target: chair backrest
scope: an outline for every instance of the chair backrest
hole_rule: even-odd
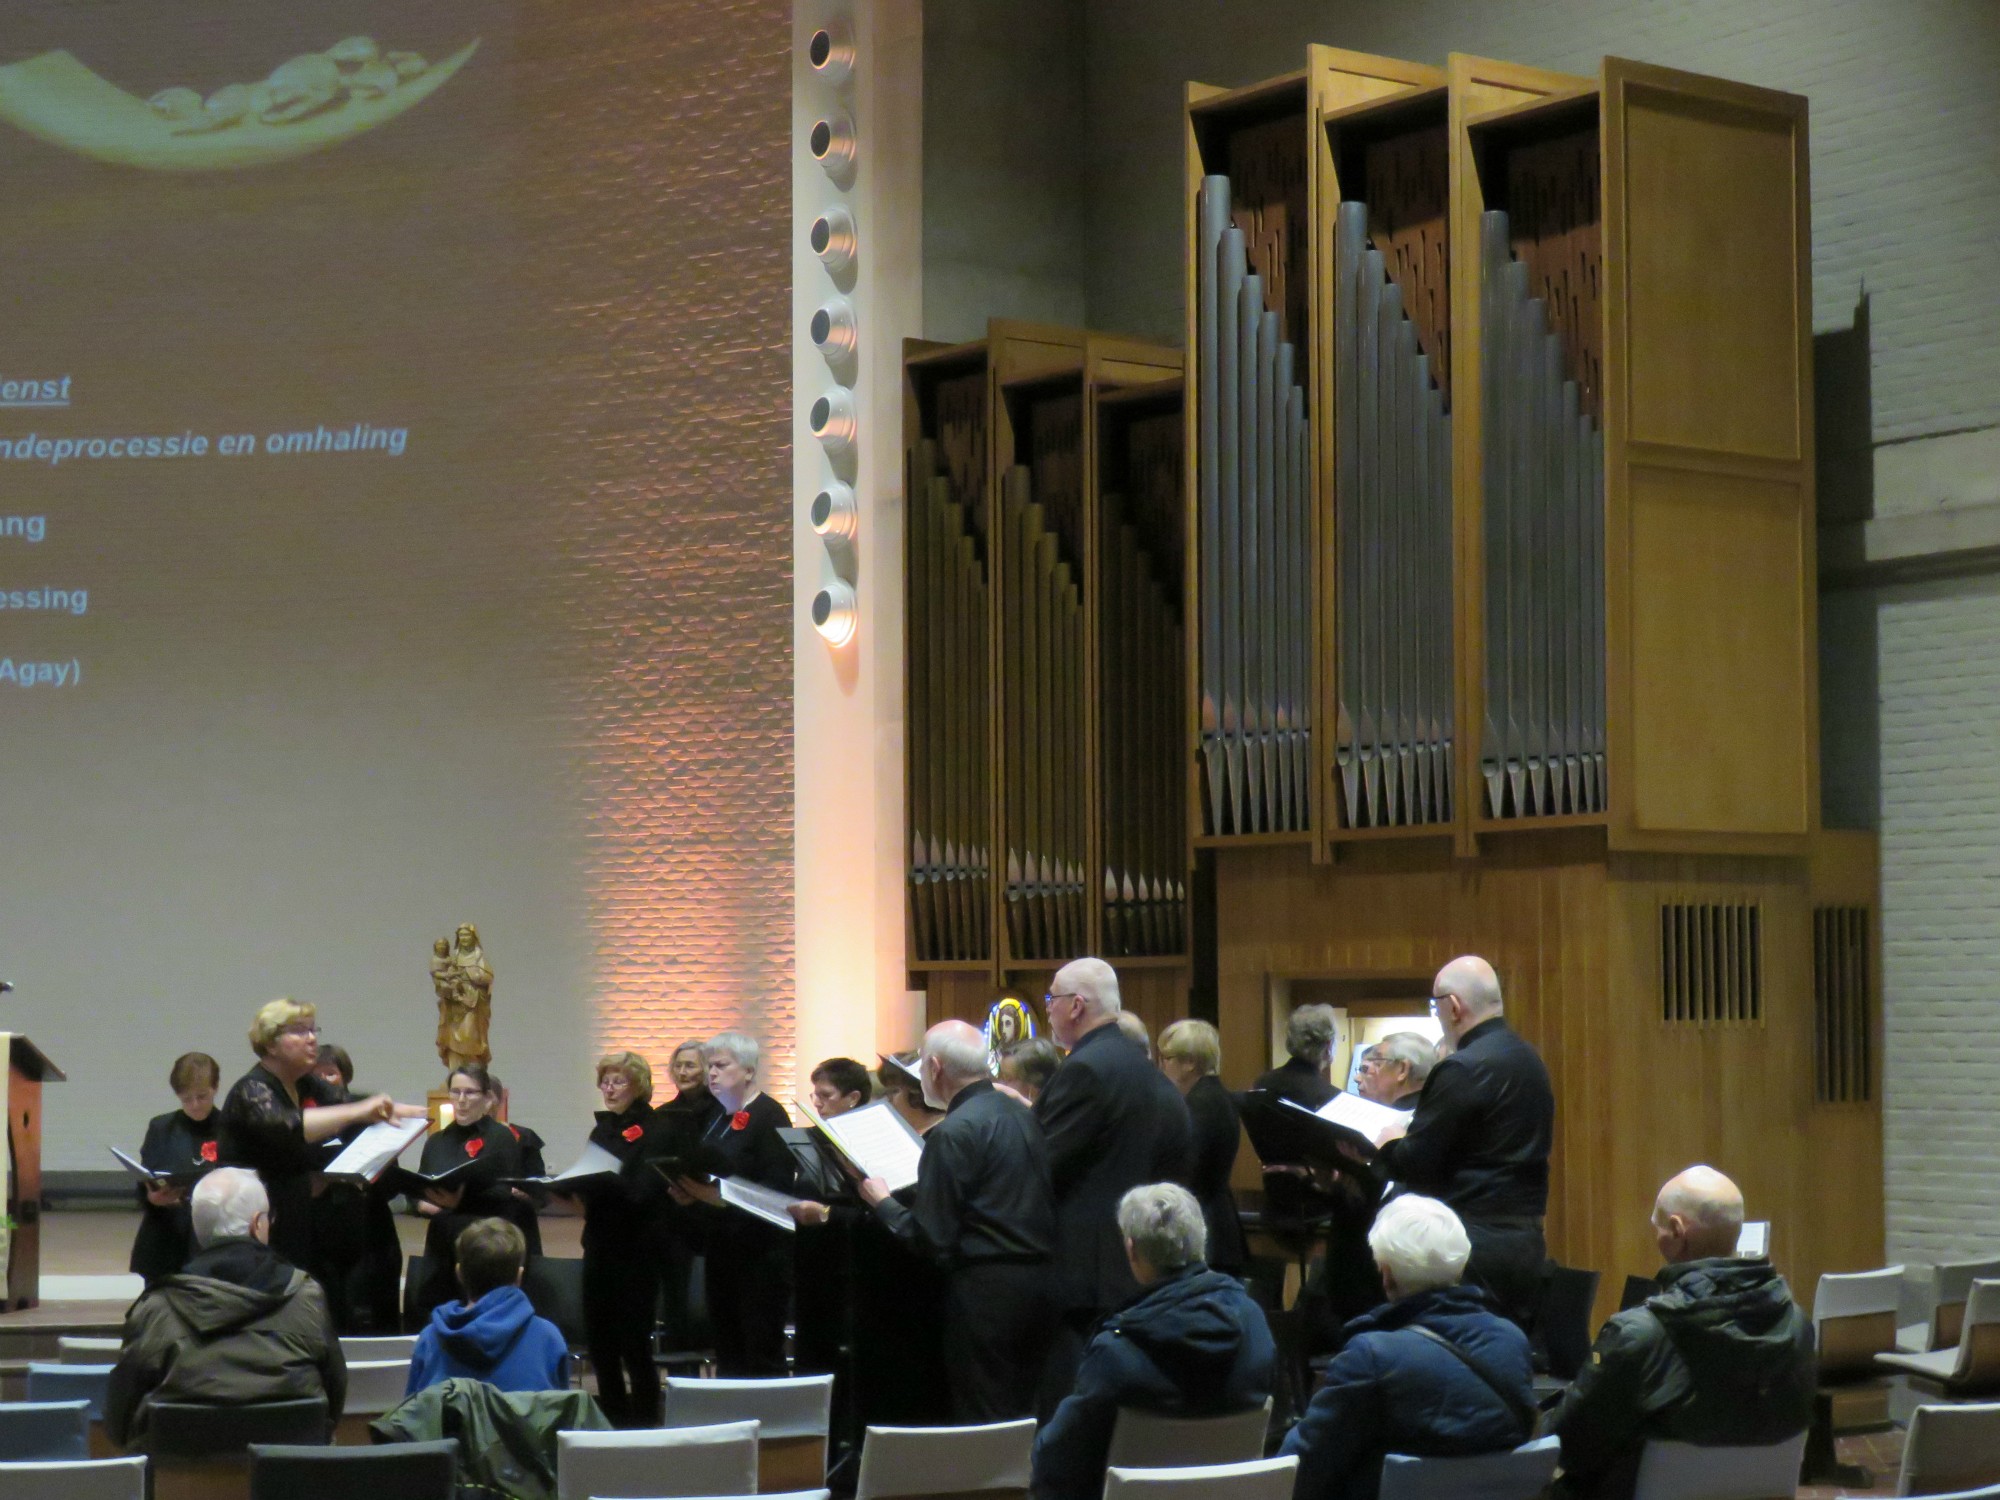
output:
[[[341,1336],[340,1343],[344,1359],[350,1363],[367,1361],[400,1359],[406,1362],[414,1355],[418,1335]]]
[[[58,1337],[58,1362],[69,1364],[115,1364],[123,1350],[122,1340],[115,1337],[65,1336]]]
[[[1108,1469],[1104,1500],[1291,1500],[1298,1464],[1296,1456],[1227,1465],[1160,1469],[1112,1467]]]
[[[88,1420],[100,1422],[104,1420],[104,1401],[114,1364],[91,1365],[30,1362],[27,1368],[26,1395],[30,1403],[66,1402],[81,1399],[88,1402]]]
[[[1937,1350],[1955,1347],[1961,1342],[1968,1302],[1974,1283],[1981,1280],[2000,1279],[2000,1261],[1983,1260],[1941,1264],[1934,1268],[1932,1287],[1934,1300],[1929,1319],[1928,1349]]]
[[[693,1379],[671,1376],[666,1379],[663,1426],[672,1427],[698,1426],[750,1419],[758,1421],[758,1492],[767,1493],[815,1487],[825,1483],[834,1378],[831,1374],[791,1378],[743,1379]]]
[[[1974,1281],[1966,1302],[1962,1304],[1956,1362],[1952,1371],[1945,1379],[1945,1386],[1955,1393],[1979,1393],[2000,1388],[2000,1279]]]
[[[1872,1373],[1874,1355],[1894,1351],[1904,1269],[1900,1264],[1877,1271],[1822,1274],[1814,1294],[1813,1317],[1822,1379]]]
[[[522,1287],[536,1313],[554,1324],[573,1350],[583,1349],[586,1341],[583,1294],[582,1258],[540,1256],[529,1259],[524,1272]]]
[[[403,1401],[409,1378],[410,1359],[405,1358],[351,1361],[346,1365],[348,1381],[344,1411],[351,1415],[373,1416],[391,1410]]]
[[[346,1447],[256,1444],[250,1446],[250,1500],[452,1500],[456,1484],[459,1444],[455,1438],[432,1441],[390,1444],[372,1447]]]
[[[1567,1267],[1550,1260],[1544,1267],[1541,1295],[1534,1322],[1534,1340],[1545,1357],[1550,1374],[1562,1380],[1574,1380],[1588,1359],[1592,1341],[1591,1316],[1601,1277],[1598,1271]]]
[[[0,1403],[0,1461],[33,1461],[80,1460],[88,1458],[88,1429],[90,1404],[86,1399]]]
[[[144,1500],[146,1460],[141,1456],[94,1461],[0,1463],[0,1495],[10,1500]]]
[[[1922,1495],[2000,1484],[2000,1403],[1921,1405],[1911,1414],[1896,1495]]]
[[[870,1426],[865,1431],[855,1500],[966,1494],[1025,1494],[1029,1487],[1036,1422],[1031,1418],[989,1425],[925,1428]]]
[[[624,1497],[727,1496],[756,1494],[758,1422],[741,1421],[708,1426],[609,1432],[564,1431],[558,1434],[557,1500],[620,1500]]]
[[[1798,1490],[1807,1434],[1802,1432],[1795,1437],[1767,1446],[1702,1446],[1656,1439],[1648,1440],[1642,1452],[1633,1500],[1791,1500]]]
[[[323,1396],[297,1400],[228,1406],[188,1403],[155,1402],[150,1406],[148,1450],[155,1458],[182,1457],[195,1458],[246,1454],[251,1443],[326,1444],[330,1429],[328,1404]]]
[[[1378,1500],[1536,1500],[1550,1484],[1561,1457],[1560,1439],[1552,1434],[1500,1453],[1455,1457],[1425,1457],[1391,1453],[1384,1458]]]
[[[1106,1466],[1141,1467],[1215,1466],[1242,1462],[1263,1457],[1272,1403],[1268,1396],[1260,1406],[1237,1413],[1201,1418],[1178,1417],[1131,1409],[1118,1410]]]

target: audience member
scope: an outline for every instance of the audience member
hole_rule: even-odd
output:
[[[1051,1033],[1070,1052],[1033,1107],[1046,1139],[1057,1212],[1056,1290],[1064,1322],[1044,1390],[1044,1408],[1069,1391],[1086,1329],[1138,1292],[1116,1223],[1116,1207],[1126,1191],[1145,1183],[1182,1179],[1187,1174],[1192,1136],[1187,1107],[1178,1092],[1116,1026],[1121,1004],[1117,978],[1109,963],[1086,957],[1064,966],[1054,977],[1046,1001]]]
[[[1294,1500],[1376,1500],[1384,1455],[1457,1456],[1507,1450],[1525,1441],[1536,1423],[1529,1342],[1518,1327],[1493,1313],[1480,1289],[1459,1285],[1471,1248],[1458,1216],[1437,1200],[1409,1194],[1382,1207],[1369,1236],[1389,1303],[1348,1323],[1346,1344],[1333,1359],[1304,1416],[1279,1450],[1300,1459]]]
[[[1288,1019],[1286,1031],[1287,1061],[1259,1077],[1252,1087],[1270,1091],[1315,1111],[1330,1101],[1336,1092],[1328,1073],[1337,1030],[1337,1018],[1331,1005],[1316,1004],[1296,1007]]]
[[[478,1380],[508,1392],[565,1389],[569,1383],[569,1357],[566,1341],[556,1325],[537,1316],[521,1286],[526,1257],[526,1241],[520,1229],[506,1219],[495,1217],[472,1221],[456,1236],[454,1278],[464,1297],[436,1307],[412,1354],[406,1394],[456,1376]]]
[[[197,1250],[184,1269],[143,1294],[126,1314],[122,1349],[105,1394],[104,1419],[108,1435],[120,1446],[143,1445],[155,1401],[233,1405],[326,1397],[331,1418],[338,1419],[345,1401],[346,1367],[321,1289],[304,1271],[289,1264],[269,1247],[272,1224],[269,1197],[254,1171],[223,1167],[204,1177],[191,1194],[191,1224]]]
[[[1435,1013],[1455,1050],[1435,1064],[1408,1125],[1390,1128],[1377,1157],[1377,1170],[1410,1191],[1437,1197],[1452,1207],[1463,1223],[1473,1248],[1467,1279],[1489,1291],[1498,1310],[1523,1324],[1532,1313],[1546,1251],[1542,1226],[1548,1192],[1555,1101],[1547,1070],[1535,1049],[1506,1026],[1498,977],[1485,959],[1457,958],[1438,973],[1433,985]]]
[[[896,1200],[879,1177],[863,1181],[860,1193],[893,1232],[946,1268],[944,1339],[954,1421],[966,1424],[1032,1416],[1051,1333],[1053,1308],[1047,1267],[1055,1246],[1055,1209],[1041,1128],[1033,1114],[998,1092],[989,1076],[985,1043],[978,1030],[963,1021],[946,1021],[927,1031],[919,1060],[928,1102],[947,1113],[925,1140],[913,1208]]]
[[[1036,1101],[1063,1059],[1059,1048],[1047,1037],[1030,1037],[1009,1044],[1000,1054],[998,1078],[1031,1104]]]
[[[1420,1033],[1403,1030],[1384,1037],[1370,1049],[1360,1065],[1357,1089],[1361,1096],[1377,1103],[1412,1112],[1437,1058],[1432,1042]]]
[[[220,1077],[219,1064],[205,1053],[191,1052],[178,1057],[170,1071],[169,1083],[181,1107],[150,1120],[140,1150],[140,1162],[149,1169],[178,1175],[204,1172],[217,1162],[215,1099]],[[183,1268],[193,1249],[187,1186],[135,1184],[142,1217],[131,1252],[129,1267],[150,1288]]]
[[[1135,1013],[1121,1009],[1115,1017],[1116,1024],[1122,1033],[1141,1048],[1150,1062],[1155,1060],[1151,1035],[1145,1020]]]
[[[1187,1190],[1171,1183],[1134,1187],[1121,1198],[1115,1218],[1133,1276],[1143,1290],[1141,1296],[1106,1320],[1091,1340],[1078,1369],[1076,1385],[1038,1435],[1034,1451],[1032,1493],[1040,1500],[1096,1500],[1104,1491],[1106,1461],[1119,1409],[1126,1408],[1190,1418],[1217,1416],[1261,1405],[1272,1393],[1277,1351],[1265,1315],[1237,1280],[1204,1264],[1205,1225],[1201,1208]],[[1164,1057],[1171,1027],[1161,1043]]]
[[[1240,1112],[1233,1096],[1220,1081],[1220,1038],[1213,1024],[1198,1020],[1180,1020],[1167,1027],[1158,1039],[1159,1068],[1183,1095],[1190,1116],[1193,1148],[1188,1183],[1201,1207],[1206,1229],[1207,1263],[1215,1269],[1237,1274],[1247,1266],[1247,1252],[1231,1180],[1241,1141]]]
[[[1767,1258],[1735,1259],[1734,1249],[1744,1216],[1743,1197],[1733,1181],[1707,1166],[1694,1166],[1669,1181],[1659,1193],[1650,1222],[1666,1268],[1658,1275],[1662,1290],[1639,1307],[1614,1316],[1599,1333],[1590,1358],[1555,1413],[1550,1429],[1561,1437],[1564,1473],[1557,1494],[1576,1500],[1630,1500],[1645,1441],[1656,1438],[1708,1446],[1769,1445],[1803,1432],[1810,1420],[1816,1380],[1813,1327]]]

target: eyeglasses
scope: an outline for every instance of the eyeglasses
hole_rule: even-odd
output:
[[[1429,1014],[1434,1019],[1438,1018],[1440,1013],[1439,1008],[1440,1000],[1448,997],[1441,997],[1433,996],[1429,1002]]]
[[[484,1097],[486,1091],[476,1088],[470,1089],[451,1089],[447,1091],[448,1096],[454,1099],[474,1099]]]
[[[1047,992],[1043,998],[1044,1006],[1046,1007],[1058,1001],[1071,1000],[1081,1000],[1081,996],[1073,993],[1065,994],[1060,994],[1053,992]]]
[[[316,1024],[300,1023],[287,1026],[281,1029],[280,1035],[309,1037],[316,1038],[320,1035],[320,1029]]]

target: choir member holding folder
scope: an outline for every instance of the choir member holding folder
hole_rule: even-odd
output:
[[[206,1053],[190,1052],[177,1059],[170,1072],[170,1085],[181,1107],[150,1120],[140,1152],[140,1163],[151,1171],[179,1176],[204,1172],[219,1159],[215,1097],[220,1082],[219,1065]],[[181,1270],[192,1252],[192,1224],[187,1200],[189,1187],[167,1182],[137,1184],[142,1214],[128,1269],[142,1276],[148,1289]]]
[[[321,1154],[317,1145],[369,1123],[426,1117],[423,1106],[399,1105],[386,1093],[348,1103],[312,1073],[318,1051],[316,1007],[281,997],[260,1007],[247,1035],[259,1062],[232,1086],[222,1108],[218,1137],[221,1162],[257,1171],[271,1203],[271,1249],[302,1271],[323,1275],[311,1212]]]
[[[492,1079],[484,1066],[470,1062],[453,1071],[446,1083],[454,1118],[425,1141],[417,1174],[404,1174],[407,1185],[418,1193],[417,1212],[429,1220],[425,1248],[427,1274],[417,1301],[417,1312],[426,1321],[437,1306],[459,1300],[455,1249],[458,1233],[481,1218],[533,1219],[532,1208],[515,1198],[509,1182],[523,1174],[522,1150],[515,1134],[490,1114],[494,1099]]]

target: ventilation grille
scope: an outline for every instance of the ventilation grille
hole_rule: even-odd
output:
[[[1762,1021],[1761,908],[1754,904],[1683,904],[1663,903],[1660,915],[1661,946],[1660,971],[1663,1020],[1669,1023],[1703,1025]]]
[[[1815,1100],[1820,1103],[1866,1103],[1872,1098],[1873,1005],[1871,951],[1871,910],[1864,906],[1819,907],[1814,910]]]

